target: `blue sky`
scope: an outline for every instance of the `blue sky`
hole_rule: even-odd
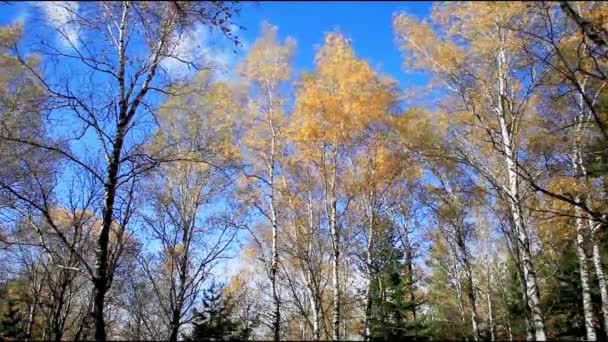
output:
[[[404,11],[419,17],[428,17],[431,10],[432,2],[355,1],[351,2],[329,1],[289,1],[263,2],[242,2],[241,15],[235,19],[237,23],[245,28],[240,34],[246,46],[254,41],[260,31],[260,24],[265,20],[279,28],[280,37],[291,36],[297,40],[297,49],[294,61],[295,70],[312,69],[315,50],[323,41],[323,33],[337,29],[351,39],[356,52],[359,56],[368,60],[375,68],[396,78],[402,86],[419,83],[423,80],[417,75],[404,73],[402,69],[402,57],[395,43],[391,24],[392,16],[395,12]],[[29,2],[15,2],[9,5],[4,4],[0,5],[0,24],[5,25],[20,19],[31,17],[32,11]],[[26,24],[26,39],[28,33]]]
[[[351,39],[355,50],[358,55],[366,59],[377,69],[391,75],[400,81],[402,87],[415,80],[409,80],[402,71],[402,57],[395,43],[392,28],[392,15],[399,11],[406,11],[419,17],[427,17],[430,13],[432,2],[387,2],[383,1],[343,2],[326,1],[326,2],[283,1],[277,2],[243,3],[242,15],[238,22],[247,29],[242,35],[249,41],[253,41],[259,32],[261,21],[266,20],[279,28],[279,33],[282,37],[289,35],[296,39],[298,44],[294,62],[296,69],[312,69],[315,49],[323,42],[323,33],[337,29]]]

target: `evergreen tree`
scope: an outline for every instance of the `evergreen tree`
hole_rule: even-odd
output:
[[[373,298],[371,326],[371,340],[379,340],[411,338],[416,337],[421,338],[420,332],[423,328],[419,320],[414,320],[413,313],[413,307],[420,304],[412,301],[410,295],[411,291],[408,279],[408,270],[406,257],[403,249],[398,244],[398,237],[395,228],[388,219],[378,220],[375,263],[376,275],[372,288]]]
[[[251,328],[244,327],[242,323],[232,318],[233,307],[229,297],[226,297],[223,292],[223,286],[213,285],[204,291],[202,309],[199,311],[195,309],[194,327],[191,335],[185,338],[186,341],[218,341],[223,340],[240,341],[249,339],[251,332]]]

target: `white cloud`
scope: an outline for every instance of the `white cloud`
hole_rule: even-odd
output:
[[[197,67],[208,67],[214,69],[214,75],[220,79],[228,79],[236,63],[238,55],[234,53],[234,44],[223,36],[224,35],[216,30],[211,30],[207,27],[200,25],[193,30],[180,36],[175,38],[177,42],[170,53],[178,58],[167,57],[161,62],[161,66],[173,77],[178,78],[186,76],[197,70],[182,61],[190,62],[194,63]],[[244,48],[238,48],[239,52]]]
[[[77,25],[74,23],[73,19],[74,13],[78,11],[80,5],[76,2],[68,1],[54,1],[50,2],[44,2],[39,5],[43,12],[48,23],[57,30],[57,38],[58,40],[64,48],[70,48],[71,45],[78,46],[78,39],[79,33]]]

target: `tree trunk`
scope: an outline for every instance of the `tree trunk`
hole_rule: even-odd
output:
[[[280,341],[280,323],[281,319],[280,312],[280,300],[278,295],[276,282],[279,261],[277,240],[278,236],[278,232],[277,213],[275,203],[275,183],[276,143],[277,137],[272,117],[273,113],[273,94],[269,87],[266,95],[269,104],[268,117],[268,127],[271,133],[270,139],[270,149],[269,153],[270,159],[268,162],[268,176],[270,195],[269,201],[272,230],[272,249],[271,272],[271,282],[273,302],[273,335],[274,341]]]
[[[543,313],[540,304],[540,295],[531,253],[527,229],[524,222],[519,185],[519,176],[517,172],[517,155],[514,143],[514,132],[507,123],[507,117],[513,116],[512,109],[507,102],[506,84],[507,76],[506,70],[508,66],[504,48],[506,41],[504,30],[498,27],[499,42],[500,46],[497,56],[498,96],[496,100],[498,118],[504,152],[506,170],[509,182],[508,187],[508,200],[515,229],[516,239],[516,247],[519,251],[525,284],[523,289],[526,293],[530,309],[530,316],[535,335],[536,341],[544,341],[546,338]]]
[[[270,199],[272,232],[272,250],[271,273],[271,282],[273,302],[273,335],[274,341],[280,341],[280,322],[281,318],[280,313],[280,302],[277,290],[278,253],[277,238],[278,234],[277,217],[274,204],[274,167],[271,167],[270,185],[271,189]]]
[[[604,322],[604,330],[608,338],[608,288],[605,275],[603,268],[603,264],[601,256],[599,243],[599,239],[596,234],[596,230],[600,227],[597,226],[593,228],[592,236],[593,240],[593,260],[595,271],[597,276],[601,299],[601,305]]]
[[[473,337],[475,341],[480,340],[479,331],[479,326],[477,310],[476,303],[476,298],[475,291],[471,275],[467,275],[467,293],[471,306],[471,317],[472,321]]]
[[[479,321],[478,316],[475,289],[472,271],[469,259],[469,255],[466,247],[464,237],[462,232],[459,228],[457,231],[457,243],[461,253],[466,277],[466,288],[467,294],[471,307],[471,321],[474,341],[480,340],[479,327]]]
[[[104,313],[105,296],[109,286],[108,259],[109,235],[113,221],[114,205],[118,181],[118,175],[120,163],[120,159],[125,131],[128,119],[124,116],[119,120],[116,138],[113,144],[113,153],[109,163],[107,181],[105,187],[105,201],[103,211],[102,224],[102,228],[97,241],[97,254],[95,278],[94,279],[95,293],[93,313],[95,320],[95,337],[96,341],[106,341]]]
[[[464,306],[464,302],[461,289],[460,281],[457,278],[455,282],[455,287],[457,296],[459,313],[460,313],[461,323],[462,321],[463,326],[466,326],[466,318]],[[467,338],[465,334],[465,340],[469,341],[468,340],[468,336]]]
[[[410,242],[409,236],[406,228],[403,241],[405,252],[408,275],[407,277],[409,290],[410,303],[412,310],[412,315],[414,334],[414,340],[418,339],[417,338],[417,322],[416,301],[414,285],[413,254],[413,248]]]
[[[337,248],[338,241],[339,239],[336,228],[334,223],[332,226],[332,234],[335,246],[333,249],[332,279],[333,295],[333,332],[335,341],[340,341],[340,300],[339,277],[339,257],[340,253],[339,248]]]
[[[371,338],[371,327],[372,305],[372,278],[370,277],[367,281],[366,292],[365,311],[364,334],[365,332],[364,340],[368,342]]]
[[[333,303],[333,335],[335,341],[340,341],[340,299],[339,276],[340,239],[340,234],[337,219],[337,205],[336,192],[337,170],[337,148],[334,146],[333,157],[333,167],[329,192],[329,222],[332,246],[333,257],[332,270]]]
[[[526,341],[535,341],[535,329],[531,319],[531,309],[529,305],[528,295],[526,290],[526,284],[525,277],[523,271],[523,266],[520,265],[518,268],[521,290],[522,288],[522,298],[524,306],[524,318],[526,330]]]
[[[371,339],[371,328],[372,304],[372,287],[374,275],[375,273],[373,265],[373,254],[372,256],[374,245],[374,217],[373,210],[368,210],[369,223],[368,232],[367,255],[366,261],[368,273],[368,277],[366,287],[365,321],[364,326],[365,340],[368,341]]]
[[[492,342],[496,339],[494,318],[492,302],[491,286],[492,282],[489,261],[486,267],[487,277],[487,283],[486,287],[487,287],[486,297],[488,309],[488,320],[489,322],[490,338]]]
[[[310,291],[310,298],[313,317],[313,330],[312,335],[313,333],[313,338],[316,342],[320,340],[320,300],[314,297],[316,297],[312,292],[314,291]]]
[[[179,313],[178,313],[174,311],[172,316],[172,320],[170,326],[170,332],[169,341],[172,342],[176,342],[177,340],[180,326],[179,321]]]
[[[149,83],[154,74],[155,66],[154,64],[144,85],[130,109],[125,93],[125,74],[126,62],[125,33],[128,20],[129,2],[125,1],[123,5],[123,11],[120,29],[118,52],[118,58],[119,68],[118,72],[120,97],[118,121],[116,127],[116,134],[112,146],[111,156],[108,161],[107,179],[104,185],[105,191],[102,213],[102,227],[97,240],[95,273],[93,280],[95,291],[93,313],[95,328],[95,341],[106,341],[104,313],[105,296],[110,285],[108,270],[108,252],[109,236],[114,218],[114,208],[122,150],[127,127],[140,102],[146,94]]]
[[[96,292],[95,292],[93,312],[95,331],[95,341],[106,341],[105,323],[104,316],[104,304],[106,291],[106,287],[103,283],[103,280],[96,279],[94,284]],[[100,272],[97,272],[98,276],[103,276],[104,271]]]
[[[460,277],[460,273],[458,269],[457,260],[456,254],[455,256],[453,250],[450,255],[452,271],[457,298],[457,302],[461,321],[463,327],[466,326],[466,318],[462,288]],[[465,340],[469,341],[468,338],[465,334]]]
[[[585,242],[585,219],[581,217],[576,217],[576,250],[579,261],[579,265],[580,275],[584,317],[586,334],[586,340],[591,341],[596,341],[596,336],[594,324],[595,318],[591,296],[588,265],[588,261],[584,246]],[[579,216],[583,214],[581,209],[579,207],[575,207],[575,215]]]

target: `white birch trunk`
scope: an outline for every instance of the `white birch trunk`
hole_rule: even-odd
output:
[[[595,318],[591,296],[589,274],[589,270],[587,254],[585,250],[585,236],[587,232],[587,227],[585,218],[581,208],[575,206],[576,247],[576,251],[579,262],[579,266],[581,286],[586,337],[587,341],[596,341],[596,336],[594,324]],[[584,169],[582,166],[582,159],[579,150],[579,145],[575,142],[573,161],[575,174],[584,173]],[[580,131],[577,126],[577,136],[575,139],[578,143]],[[580,202],[580,196],[575,199]]]
[[[593,229],[593,262],[595,270],[596,275],[598,279],[598,283],[600,291],[601,299],[601,304],[602,312],[604,320],[604,330],[608,336],[608,292],[605,274],[603,268],[603,264],[601,256],[598,238],[596,236],[596,230],[600,227],[597,224]]]
[[[492,276],[490,256],[488,243],[489,235],[486,239],[485,247],[486,261],[486,292],[487,310],[490,333],[490,338],[493,342],[496,338],[495,333],[495,326],[493,310],[492,301],[492,292],[493,276]]]
[[[587,257],[584,246],[585,242],[584,233],[585,235],[585,225],[584,218],[580,217],[576,217],[576,250],[579,261],[579,265],[583,307],[586,335],[586,340],[591,341],[595,341],[596,337],[594,323],[595,318],[591,296],[589,276],[588,263]],[[577,216],[582,215],[580,208],[576,207],[575,210]]]
[[[365,319],[364,326],[365,336],[365,340],[368,341],[371,339],[371,328],[372,302],[372,286],[374,275],[374,270],[372,265],[373,261],[374,237],[374,215],[371,203],[368,203],[368,216],[369,220],[367,250],[367,256],[366,260],[368,272],[368,275],[366,287]]]
[[[275,183],[274,181],[275,173],[277,133],[273,121],[273,95],[270,86],[268,86],[267,94],[267,100],[269,105],[269,109],[267,114],[268,125],[271,135],[271,139],[269,149],[268,176],[270,195],[269,204],[270,208],[272,231],[272,249],[271,272],[271,281],[273,301],[273,335],[274,341],[280,341],[280,323],[281,319],[280,310],[280,300],[278,295],[276,282],[279,258],[277,241],[278,237],[278,232],[277,213],[275,203]]]
[[[332,270],[333,311],[333,337],[335,341],[340,341],[340,303],[339,272],[340,242],[340,234],[337,219],[337,203],[336,192],[337,170],[337,147],[334,147],[333,156],[333,168],[329,187],[328,192],[330,193],[325,195],[328,200],[328,205],[329,223],[332,246],[333,257]]]
[[[505,82],[507,77],[505,71],[507,66],[504,48],[504,38],[499,29],[499,34],[501,41],[497,59],[498,88],[497,111],[505,157],[506,169],[509,182],[508,189],[509,202],[515,230],[516,238],[516,247],[520,253],[520,258],[525,285],[524,291],[526,292],[529,306],[531,323],[533,327],[535,336],[535,340],[540,341],[546,340],[544,321],[542,310],[540,306],[540,298],[538,286],[530,248],[529,236],[525,225],[521,205],[521,200],[519,188],[519,176],[517,172],[517,156],[514,146],[514,133],[511,127],[508,126],[506,120],[508,115],[505,100],[507,98]]]

